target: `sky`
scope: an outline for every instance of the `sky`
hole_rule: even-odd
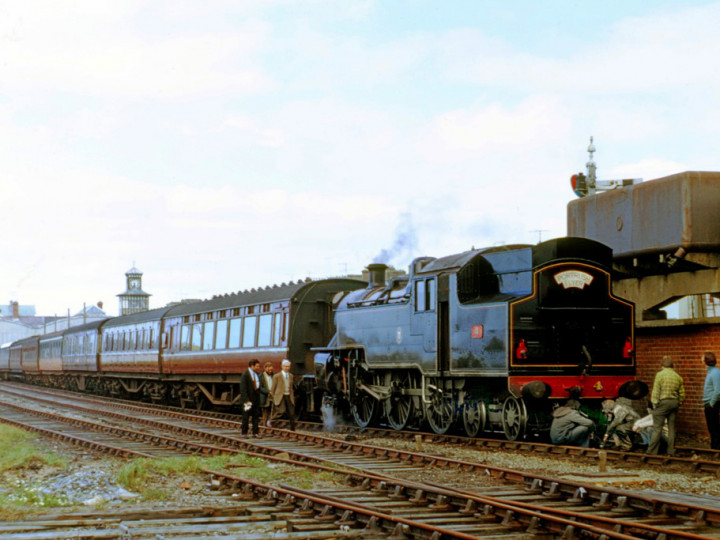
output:
[[[566,204],[574,199],[569,176],[586,169],[588,140],[594,136],[599,179],[641,178],[645,181],[688,170],[719,171],[720,138],[720,1],[668,1],[312,0],[0,1],[0,302],[35,306],[37,315],[63,315],[100,302],[108,315],[118,315],[118,294],[125,291],[125,271],[139,268],[152,309],[183,298],[199,298],[297,280],[359,273],[372,261],[404,268],[417,256],[441,257],[479,247],[536,242],[566,234]]]

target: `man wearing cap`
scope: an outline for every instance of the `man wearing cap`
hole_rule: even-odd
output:
[[[273,400],[273,409],[271,423],[273,423],[285,413],[287,413],[290,424],[290,430],[295,431],[295,413],[294,408],[295,404],[294,389],[294,380],[293,376],[290,372],[291,362],[285,358],[282,362],[282,371],[274,375],[270,394]]]
[[[716,365],[716,358],[713,352],[707,352],[703,354],[703,362],[707,368],[707,373],[704,384],[703,397],[704,412],[707,426],[710,437],[710,444],[712,449],[720,449],[720,369]]]
[[[655,377],[651,396],[653,424],[653,432],[647,454],[658,454],[664,424],[667,422],[668,431],[667,454],[674,455],[675,448],[674,444],[676,435],[675,424],[678,410],[685,398],[683,379],[673,368],[673,360],[668,356],[664,356],[661,361],[662,368]]]
[[[602,443],[604,446],[610,436],[618,449],[629,451],[633,449],[633,441],[631,435],[635,422],[640,419],[640,415],[633,409],[631,400],[625,397],[619,397],[616,401],[612,400],[606,400],[602,402],[602,409],[609,421]]]

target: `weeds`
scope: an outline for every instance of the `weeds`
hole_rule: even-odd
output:
[[[67,460],[51,452],[43,452],[34,446],[37,435],[19,429],[11,426],[0,424],[0,472],[15,469],[35,469],[44,465],[48,466],[63,467],[67,466]]]
[[[158,477],[167,478],[176,475],[185,475],[204,474],[203,470],[222,470],[242,468],[242,476],[264,483],[282,483],[292,474],[292,482],[300,487],[311,488],[319,482],[337,483],[340,478],[333,473],[327,472],[320,473],[296,468],[292,466],[269,463],[262,459],[240,453],[233,455],[173,457],[158,459],[150,459],[142,458],[131,461],[121,468],[117,474],[116,481],[125,488],[141,494],[146,500],[163,500],[167,495],[156,486]]]

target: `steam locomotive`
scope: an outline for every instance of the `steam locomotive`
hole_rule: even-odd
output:
[[[50,386],[177,405],[189,408],[232,407],[238,402],[238,379],[252,358],[272,363],[278,371],[283,358],[289,358],[298,383],[296,393],[301,410],[319,415],[323,407],[334,407],[365,427],[378,420],[396,429],[428,426],[438,434],[458,425],[470,436],[496,431],[513,440],[548,430],[552,404],[578,393],[589,403],[622,396],[638,399],[647,393],[647,386],[635,379],[633,305],[611,294],[611,249],[592,240],[564,237],[533,246],[506,246],[470,251],[437,259],[422,256],[411,263],[409,276],[385,280],[386,265],[369,265],[370,282],[342,278],[309,280],[217,296],[208,300],[178,305],[97,321],[56,333],[31,337],[0,347],[0,376]]]
[[[368,268],[375,274],[368,288],[350,293],[342,299],[335,311],[336,332],[330,344],[316,353],[316,382],[331,397],[331,404],[346,411],[360,427],[380,419],[396,430],[427,424],[436,433],[443,434],[458,422],[469,437],[484,432],[502,432],[510,441],[549,430],[552,405],[573,395],[598,405],[602,399],[624,396],[636,400],[647,394],[647,385],[635,379],[634,332],[634,305],[611,294],[612,251],[607,246],[584,238],[560,238],[532,246],[506,246],[466,252],[437,259],[422,256],[412,262],[408,279],[394,279],[385,285],[383,264]]]

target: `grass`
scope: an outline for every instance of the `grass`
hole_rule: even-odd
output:
[[[54,453],[41,450],[36,444],[37,435],[22,430],[5,424],[0,424],[0,484],[0,519],[9,520],[14,520],[30,513],[32,509],[63,506],[67,504],[66,500],[43,492],[8,474],[9,471],[19,472],[37,470],[44,467],[56,467],[60,470],[67,468],[68,461]]]
[[[241,476],[264,483],[280,484],[286,481],[291,474],[293,484],[303,488],[311,488],[320,482],[335,483],[341,482],[341,477],[329,472],[317,472],[282,464],[274,464],[257,457],[249,457],[241,453],[233,455],[173,457],[157,459],[134,459],[121,468],[116,477],[117,482],[128,490],[138,493],[146,500],[165,500],[169,495],[158,486],[158,479],[188,476],[198,474],[204,475],[204,470],[221,470],[242,468]]]
[[[34,443],[38,436],[8,425],[0,424],[0,472],[17,469],[36,469],[42,466],[51,466],[63,468],[67,466],[67,460],[51,452],[40,451]]]

